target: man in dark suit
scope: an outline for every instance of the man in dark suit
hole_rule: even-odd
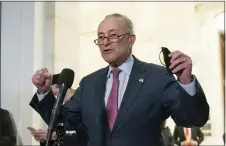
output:
[[[11,117],[9,112],[6,110],[0,108],[0,146],[16,146],[16,131],[14,127],[14,122]]]
[[[38,97],[37,94],[34,94],[33,98],[32,99],[29,104],[31,107],[39,113],[43,113],[44,112],[42,111],[46,109],[43,109],[42,102],[46,100],[43,100],[41,103],[40,101],[44,98],[41,96]],[[51,86],[51,90],[53,94],[54,97],[56,97],[59,91],[59,87],[58,82],[60,74],[54,74],[52,77]],[[43,118],[43,119],[48,125],[49,119],[50,121],[50,116],[47,117],[49,118]],[[51,111],[49,112],[52,112],[52,108]],[[39,92],[38,90],[37,92]]]
[[[41,146],[44,146],[46,142],[47,130],[48,129],[39,129],[34,132],[31,133],[32,135],[36,140],[37,141],[39,141]],[[54,74],[52,77],[51,88],[53,95],[56,97],[59,92],[59,85],[58,83],[60,74]],[[42,100],[40,97],[38,99],[37,94],[35,94],[32,99],[30,103],[30,106],[34,109],[39,113],[43,113],[40,110],[44,109],[39,107],[40,106],[39,101]],[[70,89],[68,89],[64,100],[65,102],[69,100],[72,96],[74,92],[72,88]],[[44,118],[42,119],[48,124],[50,117],[49,115],[48,119]],[[59,120],[59,122],[63,122],[63,119],[62,116]],[[53,144],[57,141],[53,140],[50,142]],[[53,139],[56,139],[56,137],[53,133]],[[52,109],[51,110],[52,112]]]
[[[170,54],[171,60],[171,68],[173,73],[177,73],[177,81],[174,77],[166,68],[158,65],[143,62],[137,59],[132,53],[132,47],[136,39],[133,29],[133,25],[130,19],[123,15],[119,14],[112,14],[105,17],[98,27],[98,37],[94,42],[100,49],[101,54],[104,60],[110,65],[86,76],[81,80],[80,85],[77,89],[75,95],[64,105],[65,117],[65,130],[71,130],[79,127],[83,129],[82,135],[78,140],[85,145],[92,146],[158,146],[162,145],[161,140],[161,123],[170,116],[179,125],[187,127],[195,126],[200,128],[207,122],[209,114],[209,107],[204,93],[196,77],[191,74],[192,70],[192,62],[190,57],[179,51],[174,51]],[[50,118],[52,108],[56,99],[54,97],[50,89],[51,75],[46,68],[36,71],[32,78],[32,82],[38,89],[38,96],[44,97],[40,104],[43,107],[40,114],[46,119]]]
[[[45,105],[44,107],[42,103],[46,103],[44,101],[46,100],[41,100],[45,97],[39,95],[38,97],[35,93],[32,99],[29,104],[31,107],[39,113],[43,113],[43,109],[44,111],[46,107]],[[60,74],[54,74],[52,77],[51,86],[51,90],[54,97],[56,98],[57,95],[59,91],[59,86],[58,82]],[[69,89],[68,89],[64,99],[64,102],[68,101],[73,95],[75,91],[75,90],[71,88]],[[45,118],[42,117],[44,121],[48,124],[49,120],[50,120],[50,116],[46,116]],[[48,112],[52,112],[52,108],[48,108],[49,109],[51,110]],[[55,98],[53,101],[55,102]],[[51,103],[50,106],[51,107]],[[43,102],[40,102],[41,101]]]
[[[182,146],[186,144],[186,141],[192,145],[190,146],[199,146],[202,142],[204,140],[204,136],[200,128],[196,127],[188,128],[180,126],[175,126],[174,132],[173,136],[176,144],[180,146]]]

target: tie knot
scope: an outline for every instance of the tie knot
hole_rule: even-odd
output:
[[[121,71],[121,69],[117,68],[116,68],[112,70],[113,77],[118,77],[118,76]]]

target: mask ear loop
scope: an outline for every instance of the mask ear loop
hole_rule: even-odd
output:
[[[159,54],[159,59],[162,65],[165,66],[165,64],[163,64],[162,60],[161,62],[161,57],[160,56],[162,52],[162,49]]]

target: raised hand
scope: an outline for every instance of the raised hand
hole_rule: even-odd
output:
[[[38,91],[38,93],[42,94],[48,91],[49,90],[50,90],[52,80],[52,76],[49,72],[48,69],[44,68],[41,69],[37,71],[36,72],[32,77],[32,83],[37,87]]]
[[[174,73],[179,72],[181,73],[176,74],[178,78],[179,81],[183,84],[187,84],[191,83],[192,79],[192,74],[191,76],[192,70],[192,61],[190,57],[183,53],[177,50],[178,51],[174,51],[169,54],[169,57],[171,57],[170,63],[172,64],[168,67],[171,69],[173,69],[172,72]]]

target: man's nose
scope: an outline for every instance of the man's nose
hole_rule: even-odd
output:
[[[107,37],[104,37],[103,44],[105,46],[107,46],[109,43],[109,41]]]

